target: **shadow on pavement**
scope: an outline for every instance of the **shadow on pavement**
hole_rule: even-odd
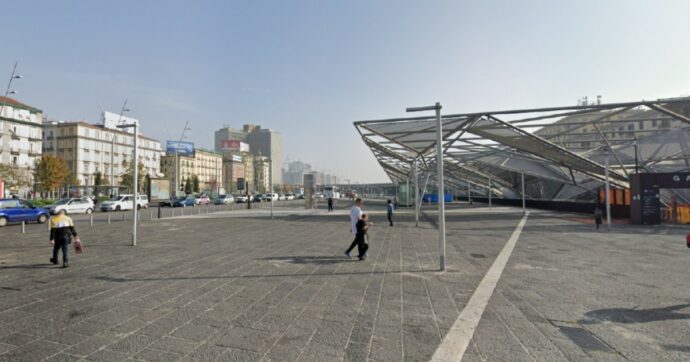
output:
[[[283,256],[281,257],[270,257],[260,258],[260,260],[285,262],[293,264],[307,264],[324,265],[337,264],[346,262],[350,262],[357,261],[354,259],[345,258],[342,256]]]
[[[45,263],[47,264],[28,264],[18,265],[0,266],[0,269],[41,269],[54,268],[55,266],[51,264]]]
[[[658,321],[677,320],[683,320],[690,319],[690,313],[677,313],[677,311],[690,307],[690,304],[681,304],[660,308],[639,309],[633,308],[612,308],[595,310],[585,313],[584,318],[578,323],[585,324],[596,324],[606,321],[629,324],[634,323],[645,323]]]

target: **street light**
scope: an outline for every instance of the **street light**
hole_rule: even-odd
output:
[[[181,134],[180,138],[178,142],[175,146],[175,180],[174,184],[177,185],[179,182],[179,158],[178,153],[180,144],[185,137],[186,130],[187,131],[192,129],[188,126],[190,121],[186,121],[185,125]],[[177,192],[178,194],[179,189],[175,189],[175,197],[177,197]]]
[[[21,75],[16,74],[16,71],[18,64],[16,61],[9,79],[5,94],[3,100],[1,105],[0,103],[0,116],[2,116],[2,112],[4,109],[4,107],[7,102],[7,96],[10,94],[17,94],[18,92],[14,90],[10,90],[12,83],[14,79],[21,79],[24,77]]]
[[[114,189],[113,191],[114,183],[114,161],[115,157],[114,150],[114,143],[117,135],[114,131],[111,138],[111,163],[110,167],[111,175],[110,182],[111,192],[114,196]],[[116,126],[119,128],[119,126],[122,121],[123,114],[130,111],[130,109],[126,107],[127,103],[127,99],[125,99],[119,115],[118,121]]]
[[[136,246],[137,236],[138,205],[138,138],[138,122],[134,121],[133,123],[129,124],[121,124],[116,126],[123,129],[128,128],[134,128],[134,142],[133,159],[132,163],[133,167],[133,182],[134,186],[133,199],[133,227],[132,242],[132,246]]]
[[[635,174],[638,174],[638,145],[636,136],[634,136],[633,144],[634,148],[635,158]]]
[[[437,173],[438,183],[437,187],[438,191],[439,235],[440,261],[440,270],[444,272],[445,268],[446,245],[445,224],[445,197],[443,181],[443,173],[444,169],[443,164],[442,130],[441,111],[442,107],[440,103],[436,101],[436,104],[432,106],[418,107],[411,107],[406,109],[407,112],[432,111],[431,110],[435,111],[436,117],[436,153]],[[408,200],[409,198],[409,186],[408,188]]]

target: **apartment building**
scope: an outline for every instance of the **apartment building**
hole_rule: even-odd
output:
[[[16,168],[17,176],[22,180],[6,180],[6,186],[9,192],[21,194],[29,190],[33,180],[32,170],[35,163],[41,157],[42,149],[42,111],[11,98],[0,96],[0,164],[6,165]]]
[[[95,174],[100,172],[107,185],[117,186],[121,184],[121,176],[128,171],[123,164],[124,161],[130,168],[133,159],[134,137],[132,133],[113,128],[81,121],[71,122],[65,122],[45,121],[43,125],[43,152],[53,154],[65,160],[69,171],[74,174],[82,186],[92,186],[95,181]],[[160,171],[160,162],[163,150],[159,141],[139,134],[138,139],[138,162],[143,164],[146,173],[150,175],[158,175]]]
[[[187,180],[195,175],[199,178],[199,188],[201,192],[206,192],[217,193],[223,185],[223,156],[219,153],[209,150],[201,148],[195,148],[192,155],[177,154],[177,169],[179,172],[178,182],[179,180],[178,191],[184,191],[184,186]],[[176,157],[174,153],[169,152],[161,157],[161,172],[174,184],[176,169]]]

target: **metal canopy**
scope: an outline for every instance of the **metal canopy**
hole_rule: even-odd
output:
[[[633,168],[632,138],[643,140],[649,136],[649,142],[640,141],[640,148],[648,160],[647,167],[666,165],[669,160],[678,159],[680,164],[689,167],[687,137],[672,146],[658,140],[660,134],[667,131],[659,129],[629,129],[631,122],[680,122],[681,128],[690,124],[690,119],[677,109],[690,104],[690,97],[650,101],[572,106],[442,115],[444,164],[448,171],[444,178],[449,185],[472,183],[481,188],[487,189],[489,178],[496,191],[500,188],[517,194],[521,192],[516,181],[523,172],[531,181],[545,184],[534,189],[553,191],[534,196],[560,198],[577,197],[599,187],[605,178],[604,154],[610,155],[610,181],[614,186],[628,188],[628,174]],[[433,174],[435,163],[430,162],[436,155],[436,126],[433,117],[408,117],[354,122],[355,128],[393,182],[404,182],[412,177],[413,164],[417,165],[420,173]]]

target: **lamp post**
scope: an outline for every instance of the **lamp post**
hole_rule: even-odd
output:
[[[16,74],[16,70],[19,62],[15,62],[12,72],[9,79],[2,103],[0,105],[0,117],[2,116],[2,112],[4,109],[4,107],[7,102],[7,96],[10,94],[17,94],[18,92],[14,90],[11,90],[11,86],[13,81],[16,79],[21,79],[24,77],[21,75]]]
[[[188,127],[190,121],[186,121],[185,125],[181,134],[180,138],[178,142],[175,146],[175,179],[174,183],[176,188],[174,195],[176,198],[179,190],[177,184],[178,186],[179,180],[179,154],[178,156],[180,144],[185,137],[186,130],[187,131],[192,129]]]
[[[407,112],[430,111],[435,111],[436,119],[436,154],[438,190],[439,235],[440,263],[440,270],[445,271],[446,242],[445,227],[445,199],[443,179],[443,173],[444,169],[443,164],[443,150],[442,139],[443,137],[442,130],[441,111],[442,107],[440,103],[436,101],[436,104],[432,106],[418,107],[411,107],[406,109]],[[408,189],[408,196],[409,194],[409,187]]]
[[[610,231],[611,227],[611,217],[610,196],[610,192],[609,169],[609,152],[607,148],[605,155],[605,196],[606,208],[607,226],[607,230]]]
[[[111,194],[114,194],[113,188],[114,186],[114,161],[115,157],[114,150],[114,146],[116,135],[114,131],[111,140],[111,165],[110,170],[111,175],[110,180]],[[125,99],[119,115],[118,122],[118,128],[122,120],[123,114],[130,111],[130,109],[126,108],[127,103],[127,99]]]
[[[122,129],[129,128],[134,128],[133,162],[132,160],[133,170],[133,190],[134,188],[133,197],[133,223],[132,246],[136,246],[137,238],[137,231],[138,209],[138,145],[138,122],[136,121],[130,124],[125,124],[117,125],[117,127]]]
[[[636,135],[633,140],[634,151],[635,155],[635,174],[638,174],[638,147]]]

